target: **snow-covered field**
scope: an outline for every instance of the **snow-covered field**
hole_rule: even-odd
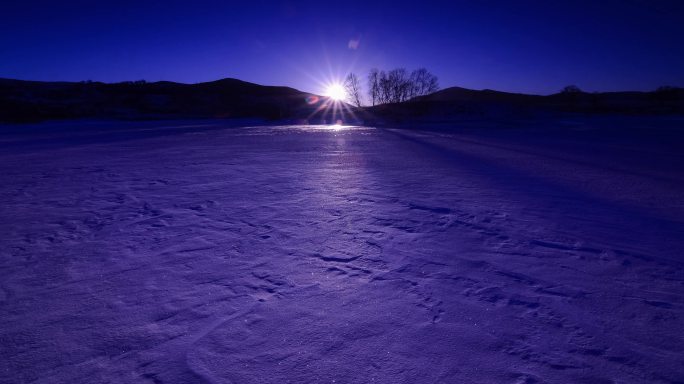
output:
[[[454,127],[450,132],[357,127],[272,127],[224,128],[217,122],[169,123],[74,124],[77,134],[66,124],[0,134],[0,383],[684,383],[684,120],[597,119],[538,123],[523,127]]]

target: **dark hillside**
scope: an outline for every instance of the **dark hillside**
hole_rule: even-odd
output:
[[[215,117],[226,118],[257,118],[272,119],[305,118],[328,99],[284,87],[263,86],[234,79],[225,79],[206,83],[186,84],[167,82],[129,82],[109,84],[97,82],[40,82],[0,79],[0,121],[31,121],[51,119],[90,118],[109,118],[126,119],[159,118]]]

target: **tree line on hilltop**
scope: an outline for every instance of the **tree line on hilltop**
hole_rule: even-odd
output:
[[[439,90],[438,78],[423,67],[409,73],[405,68],[398,68],[387,71],[374,68],[369,71],[367,78],[367,95],[370,106],[382,104],[403,102],[419,96],[424,96]],[[362,107],[362,92],[361,81],[355,73],[348,73],[343,84],[347,95],[347,100],[358,107]]]

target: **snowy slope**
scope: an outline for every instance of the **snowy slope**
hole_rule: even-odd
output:
[[[684,140],[677,130],[681,123],[602,119],[598,121],[547,122],[516,129],[459,127],[438,132],[348,127],[275,127],[225,128],[204,122],[174,128],[172,123],[158,123],[165,129],[123,130],[116,134],[85,131],[89,123],[80,123],[80,133],[3,134],[0,141],[0,383],[332,383],[684,383],[684,277],[682,254],[684,247]]]

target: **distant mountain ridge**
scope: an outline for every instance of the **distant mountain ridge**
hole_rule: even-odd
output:
[[[0,78],[0,121],[9,122],[91,118],[104,119],[238,118],[253,118],[318,123],[334,122],[339,109],[351,109],[356,118],[363,121],[379,121],[447,119],[465,116],[521,115],[549,111],[554,112],[652,114],[684,113],[684,89],[671,87],[652,92],[605,92],[601,93],[563,92],[546,96],[451,87],[398,104],[388,104],[358,109],[348,106],[335,108],[328,98],[282,86],[266,86],[231,78],[193,84],[188,84],[165,81],[149,82],[140,81],[115,83],[89,82],[48,82],[4,79]],[[342,119],[351,118],[348,113]]]
[[[275,119],[304,118],[327,109],[322,103],[329,102],[326,98],[287,87],[259,85],[231,78],[195,84],[187,84],[164,81],[147,83],[143,81],[115,83],[87,82],[46,82],[0,79],[0,121],[30,121],[52,119],[87,118],[110,118],[135,119],[211,117],[216,118],[252,118]]]
[[[449,87],[425,96],[418,97],[417,100],[429,100],[433,101],[477,99],[484,100],[531,100],[535,99],[538,100],[562,97],[588,98],[595,97],[620,97],[624,98],[629,97],[650,96],[659,95],[680,97],[684,96],[684,88],[676,87],[666,87],[653,91],[620,91],[602,92],[564,91],[549,95],[540,95],[509,92],[492,90],[490,89],[476,90],[459,87]]]
[[[520,118],[533,117],[541,114],[564,113],[615,114],[684,114],[684,88],[669,87],[650,92],[629,91],[621,92],[602,92],[590,93],[578,91],[572,92],[561,92],[550,95],[534,95],[487,90],[475,90],[458,87],[450,87],[425,96],[415,98],[406,103],[398,104],[386,104],[365,108],[364,116],[367,121],[388,122],[447,122],[454,119],[471,118]]]

